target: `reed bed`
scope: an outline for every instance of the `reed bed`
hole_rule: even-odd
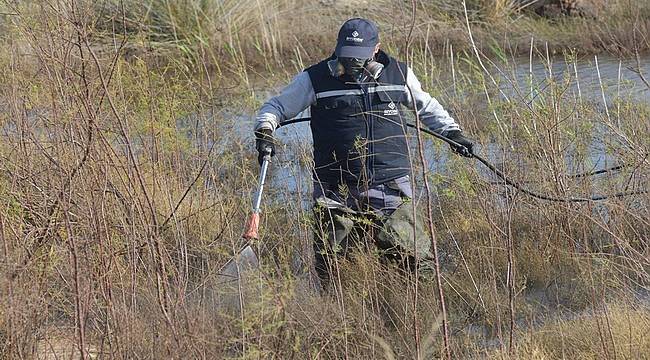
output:
[[[321,295],[311,270],[311,213],[303,198],[309,193],[309,144],[301,141],[283,146],[271,170],[276,178],[265,198],[261,239],[255,246],[262,259],[262,269],[248,275],[240,289],[223,285],[217,272],[238,248],[258,170],[249,133],[236,130],[249,127],[254,110],[273,88],[314,59],[328,55],[339,22],[353,14],[371,10],[385,30],[386,48],[410,61],[427,89],[451,110],[467,132],[481,143],[480,150],[515,180],[533,189],[561,197],[648,189],[650,141],[650,106],[603,81],[595,87],[576,88],[575,65],[593,51],[614,50],[617,55],[640,56],[648,46],[649,8],[621,1],[607,19],[564,19],[553,22],[520,12],[514,2],[500,1],[497,8],[468,0],[466,10],[452,1],[418,2],[414,21],[409,7],[397,2],[364,2],[358,7],[297,1],[190,1],[118,2],[4,2],[0,54],[0,159],[0,289],[0,353],[3,358],[422,358],[555,358],[646,358],[650,353],[649,194],[582,203],[548,203],[509,188],[484,169],[428,139],[422,139],[432,159],[445,168],[423,172],[421,159],[413,157],[419,185],[426,178],[431,187],[428,198],[422,191],[415,201],[424,208],[429,197],[439,250],[447,319],[443,323],[434,280],[414,278],[366,253],[340,262],[340,287]],[[565,64],[559,75],[551,65],[544,76],[532,75],[522,84],[514,58],[524,53],[534,62]],[[596,176],[569,176],[620,163],[623,169]],[[448,349],[444,348],[443,328],[449,330]],[[411,37],[407,37],[408,24],[416,24]],[[629,86],[621,79],[613,86]],[[600,71],[594,58],[593,73]]]

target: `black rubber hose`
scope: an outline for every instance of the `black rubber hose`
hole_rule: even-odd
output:
[[[611,172],[621,170],[629,165],[623,164],[603,169],[577,174],[567,175],[568,178],[579,178],[592,176]]]
[[[621,192],[613,194],[588,197],[558,197],[545,194],[530,190],[526,188],[517,182],[512,180],[494,165],[478,154],[472,152],[473,157],[483,164],[508,185],[532,197],[543,200],[555,202],[587,202],[604,200],[610,198],[617,198],[635,195],[646,194],[649,192],[647,189],[635,191]],[[454,147],[461,147],[463,146],[440,134],[428,129],[420,127],[420,130],[445,142]],[[621,169],[623,165],[583,174],[574,175],[571,177],[582,177],[604,173]],[[285,121],[279,124],[279,127],[297,123],[309,121],[309,118],[300,118]],[[407,127],[416,128],[415,124],[408,123]]]

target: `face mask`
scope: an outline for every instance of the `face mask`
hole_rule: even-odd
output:
[[[376,79],[384,66],[380,63],[372,59],[343,58],[343,57],[329,61],[328,66],[331,72],[334,77],[339,77],[346,74],[358,81],[365,75],[369,75]]]
[[[347,58],[342,57],[338,59],[339,64],[341,64],[344,69],[344,73],[352,77],[353,79],[360,80],[360,79],[364,73],[365,66],[369,59]]]
[[[380,72],[384,69],[384,65],[372,59],[371,59],[366,63],[365,67],[366,73],[373,77],[374,79],[378,79]]]

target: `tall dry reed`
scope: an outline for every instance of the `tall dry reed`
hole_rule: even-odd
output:
[[[648,234],[648,195],[581,204],[548,203],[523,196],[465,159],[451,156],[441,144],[424,141],[425,159],[444,162],[444,169],[418,171],[430,185],[431,221],[438,240],[442,289],[428,279],[416,279],[366,253],[340,262],[341,292],[322,296],[314,290],[310,248],[311,213],[303,204],[310,160],[305,144],[282,147],[272,170],[279,178],[266,196],[261,241],[255,246],[262,258],[262,270],[249,275],[244,289],[225,288],[217,272],[237,249],[257,170],[248,134],[238,134],[235,122],[246,121],[260,102],[262,84],[284,79],[304,64],[329,52],[331,36],[346,11],[297,2],[159,1],[147,8],[140,4],[78,2],[5,3],[0,69],[2,135],[0,189],[1,280],[0,354],[8,358],[71,356],[114,358],[441,358],[447,349],[454,357],[562,357],[589,358],[644,357],[648,351]],[[648,186],[649,106],[626,97],[613,97],[606,83],[576,92],[574,68],[578,60],[574,52],[558,55],[540,38],[524,49],[489,44],[479,7],[441,11],[451,3],[418,4],[419,14],[459,25],[461,42],[431,36],[442,24],[415,21],[413,46],[405,54],[428,90],[434,93],[482,145],[479,150],[520,183],[557,196],[600,193]],[[523,52],[549,65],[545,76],[530,76],[523,86],[513,57]],[[568,176],[600,166],[600,156],[627,166],[622,171],[589,177]],[[386,31],[386,46],[398,51],[406,21]],[[315,10],[332,16],[309,22],[294,14],[312,14]],[[442,324],[439,292],[446,296],[448,319]],[[227,301],[242,295],[245,303],[233,309]],[[450,347],[443,347],[442,327],[448,327]],[[415,206],[427,206],[425,197],[415,198]],[[587,25],[577,22],[561,25],[577,29]],[[561,75],[551,64],[565,63]],[[635,31],[643,34],[645,17]],[[295,28],[304,29],[298,42]]]

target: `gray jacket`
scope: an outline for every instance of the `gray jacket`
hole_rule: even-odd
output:
[[[282,121],[298,117],[309,117],[309,107],[316,102],[316,96],[309,75],[303,71],[294,77],[291,83],[284,88],[279,95],[273,97],[263,104],[256,117],[255,130],[264,129],[275,130]],[[406,84],[409,89],[407,107],[412,110],[417,107],[419,118],[430,130],[443,134],[451,130],[460,130],[459,126],[455,121],[436,99],[430,96],[427,92],[423,91],[420,83],[410,67],[408,67]]]

